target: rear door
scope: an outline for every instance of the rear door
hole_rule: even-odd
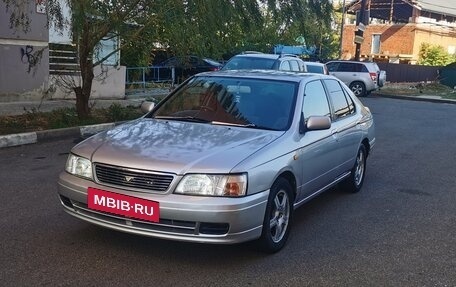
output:
[[[341,175],[350,170],[354,163],[354,162],[362,136],[362,132],[359,125],[354,103],[351,98],[336,79],[325,79],[323,81],[328,92],[331,106],[334,115],[331,129],[331,133],[337,143],[336,152],[333,153],[334,159],[337,171],[336,173],[336,177]]]

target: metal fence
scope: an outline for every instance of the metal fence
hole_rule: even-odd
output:
[[[438,70],[442,68],[441,66],[428,66],[416,65],[404,64],[382,63],[377,63],[381,70],[385,70],[387,75],[387,81],[392,83],[405,82],[417,82],[438,81]]]
[[[145,89],[151,87],[153,87],[157,84],[168,84],[172,86],[176,83],[175,72],[175,67],[167,67],[149,66],[147,67],[132,67],[126,68],[126,88],[140,88]]]

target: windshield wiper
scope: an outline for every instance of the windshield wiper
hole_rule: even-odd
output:
[[[215,121],[210,122],[215,125],[225,125],[229,126],[246,127],[256,127],[256,125],[252,123],[246,124],[241,124],[225,122]]]
[[[179,121],[195,122],[202,123],[209,123],[212,121],[205,119],[192,116],[156,116],[153,118],[158,119],[174,120]]]
[[[271,130],[277,130],[272,128],[261,126],[259,126],[253,123],[243,124],[239,124],[224,122],[213,121],[210,123],[218,125],[224,125],[233,126],[242,127],[258,129]]]

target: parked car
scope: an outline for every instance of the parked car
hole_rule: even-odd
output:
[[[326,74],[327,75],[329,74],[328,70],[325,64],[324,63],[314,62],[304,62],[306,67],[307,72],[314,73]]]
[[[185,57],[173,57],[166,60],[157,65],[159,67],[174,67],[175,71],[175,79],[178,83],[182,82],[189,77],[198,73],[210,71],[216,71],[220,69],[223,65],[219,62],[215,60],[208,58],[202,58],[195,56],[187,56]],[[163,73],[162,78],[166,77]]]
[[[306,67],[304,61],[294,55],[286,54],[271,54],[255,52],[246,52],[234,56],[229,60],[228,60],[221,70],[233,70],[256,69],[268,69],[285,71],[302,72],[307,72]]]
[[[355,95],[360,97],[367,96],[370,92],[378,89],[378,88],[383,86],[386,80],[386,72],[381,70],[375,62],[342,61],[331,61],[326,64],[330,74],[338,78],[348,85]]]
[[[191,242],[229,244],[255,240],[268,252],[276,252],[284,246],[290,232],[294,210],[324,191],[338,184],[347,192],[358,192],[362,188],[366,172],[366,161],[375,143],[374,121],[370,112],[341,81],[332,76],[274,71],[240,71],[236,70],[198,74],[182,84],[154,108],[152,103],[143,103],[143,110],[148,111],[145,116],[89,138],[73,147],[58,181],[58,194],[65,211],[78,218],[100,226],[134,234]]]

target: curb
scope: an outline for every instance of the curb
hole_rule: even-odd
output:
[[[419,101],[426,102],[441,103],[452,104],[456,104],[456,100],[446,99],[440,99],[423,97],[413,96],[394,95],[384,94],[375,92],[371,92],[372,96],[373,96],[396,99],[404,100]]]
[[[40,142],[53,140],[71,137],[87,137],[99,132],[107,130],[125,122],[117,122],[115,123],[108,123],[76,127],[57,129],[23,133],[6,135],[0,135],[0,148],[16,146],[28,144],[32,144]]]

